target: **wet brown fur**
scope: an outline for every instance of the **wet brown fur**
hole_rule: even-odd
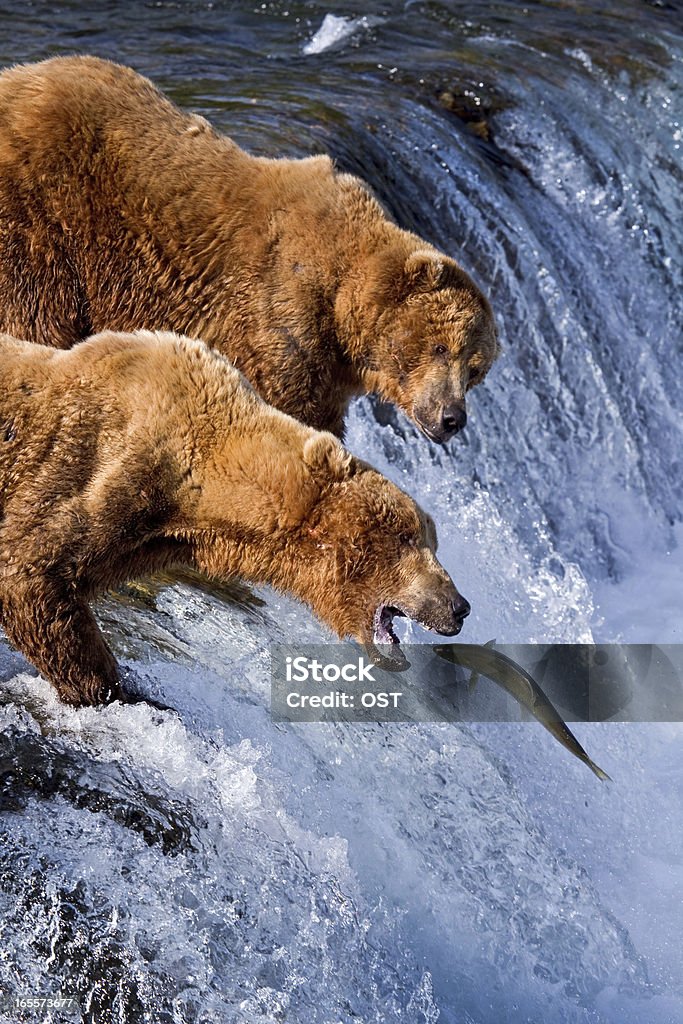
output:
[[[394,604],[442,632],[452,632],[452,606],[458,592],[434,556],[436,541],[433,523],[410,498],[369,466],[348,454],[331,434],[314,431],[265,404],[233,366],[200,343],[167,334],[106,332],[64,352],[0,335],[0,621],[8,637],[57,688],[62,699],[73,704],[96,703],[119,695],[117,667],[88,606],[90,599],[130,578],[173,566],[188,566],[217,578],[241,577],[253,583],[267,583],[304,601],[335,633],[371,641],[374,612],[380,603]]]
[[[463,400],[467,390],[484,378],[498,350],[490,305],[460,266],[416,236],[393,225],[361,180],[338,172],[325,155],[301,160],[255,158],[215,132],[203,118],[182,113],[147,80],[128,68],[90,57],[67,57],[13,68],[0,74],[0,330],[39,343],[67,348],[97,330],[164,329],[200,337],[229,357],[268,402],[312,426],[342,435],[347,402],[358,393],[375,392],[433,431],[446,404]]]

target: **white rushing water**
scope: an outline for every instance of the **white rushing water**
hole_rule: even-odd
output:
[[[421,1024],[678,1024],[683,1020],[683,972],[680,954],[683,887],[681,725],[609,723],[576,726],[577,737],[615,781],[604,785],[536,724],[280,725],[270,721],[269,644],[294,637],[310,642],[331,639],[303,607],[268,591],[234,600],[181,585],[102,602],[99,616],[119,659],[144,692],[178,713],[139,705],[74,711],[59,704],[50,687],[0,641],[0,990],[76,994],[83,1022],[340,1024],[402,1021]],[[463,258],[494,298],[505,350],[487,382],[472,395],[467,431],[444,451],[431,448],[403,418],[381,427],[367,400],[353,406],[347,443],[420,500],[438,522],[441,559],[474,608],[461,639],[471,642],[681,642],[681,249],[679,216],[681,49],[670,22],[649,34],[644,60],[603,62],[599,45],[529,36],[531,22],[499,23],[453,5],[401,5],[375,25],[357,5],[331,14],[318,8],[287,44],[309,69],[319,59],[322,92],[334,58],[339,63],[338,134],[328,142],[342,162],[364,174],[401,221]],[[449,67],[470,67],[498,88],[489,139],[474,138],[444,107],[419,91],[427,53],[447,54]],[[402,80],[372,50],[366,60],[379,85],[374,93],[363,79],[368,67],[343,65],[345,46],[358,62],[373,33],[384,47],[404,45],[420,70]],[[470,75],[467,87],[485,108],[488,90]],[[425,641],[419,627],[403,626],[405,637]]]
[[[332,14],[326,14],[319,28],[307,43],[303,44],[302,51],[305,55],[319,54],[341,44],[360,31],[369,29],[381,23],[383,19],[375,16],[363,16],[355,18],[349,18]]]

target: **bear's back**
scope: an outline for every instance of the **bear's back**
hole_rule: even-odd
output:
[[[18,65],[0,73],[0,124],[8,127],[17,141],[30,141],[37,122],[41,124],[41,136],[57,147],[61,141],[68,143],[67,131],[87,124],[93,132],[106,121],[130,117],[134,113],[136,120],[147,111],[146,119],[174,121],[184,116],[150,81],[129,68],[104,60],[88,56],[54,58],[36,64]]]
[[[182,453],[183,449],[212,444],[235,427],[247,430],[267,408],[230,362],[200,343],[171,333],[141,331],[130,334],[103,332],[68,350],[58,350],[0,335],[0,495],[16,494],[38,478],[73,469],[74,486],[80,485],[83,474],[92,472],[96,462],[130,458],[141,463],[167,447]]]

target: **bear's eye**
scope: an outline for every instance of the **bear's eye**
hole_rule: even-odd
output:
[[[399,537],[400,543],[402,547],[416,548],[417,544],[417,539],[411,534],[404,534]]]
[[[448,354],[448,347],[443,344],[437,344],[433,349],[433,354],[438,357],[442,357]]]

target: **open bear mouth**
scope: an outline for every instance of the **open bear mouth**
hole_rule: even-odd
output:
[[[393,619],[398,616],[402,617],[406,617],[407,613],[396,606],[392,605],[380,604],[375,613],[373,621],[373,642],[376,644],[399,644],[399,640],[393,629]]]

